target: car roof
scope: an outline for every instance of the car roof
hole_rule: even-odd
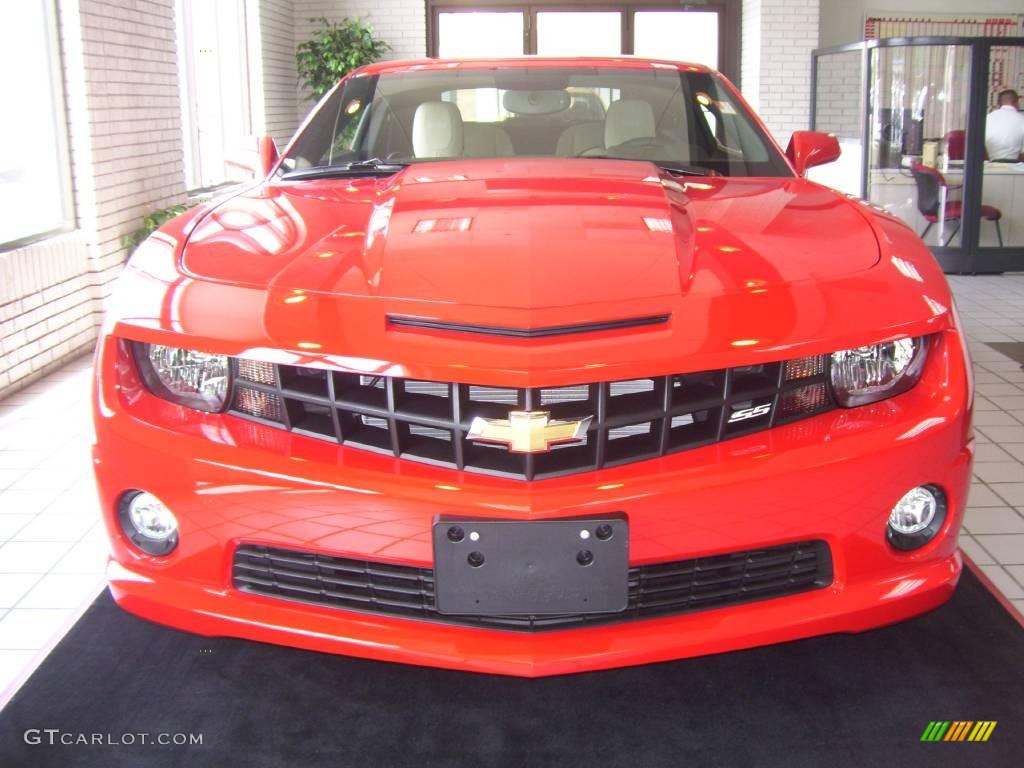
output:
[[[358,74],[373,75],[419,71],[439,71],[455,69],[489,69],[507,67],[546,68],[565,67],[578,67],[620,69],[642,69],[651,68],[710,73],[716,71],[704,65],[676,61],[628,56],[612,57],[557,57],[521,56],[500,58],[454,58],[450,59],[428,58],[384,61],[368,65],[357,70]]]

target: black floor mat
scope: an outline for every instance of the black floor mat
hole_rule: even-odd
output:
[[[1024,367],[1024,342],[985,342],[987,346],[1000,353],[1009,357]]]
[[[798,766],[1020,766],[1024,748],[1024,630],[967,571],[954,598],[942,608],[911,621],[859,635],[838,635],[704,658],[590,674],[534,680],[502,678],[357,660],[229,639],[205,639],[152,625],[120,611],[104,593],[0,715],[0,766],[184,766],[253,767],[356,766],[362,767],[488,766],[587,766],[591,768]],[[202,746],[139,746],[85,745],[48,745],[45,729],[59,729],[66,739],[97,733],[125,742],[123,734],[202,733]],[[932,720],[993,720],[998,722],[987,743],[920,742],[923,732]],[[25,744],[25,729],[39,729],[42,745]]]

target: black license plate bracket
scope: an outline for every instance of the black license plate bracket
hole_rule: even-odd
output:
[[[595,517],[529,521],[489,520],[439,516],[433,524],[434,571],[436,606],[441,614],[506,616],[611,613],[625,610],[628,599],[628,524],[624,514]]]

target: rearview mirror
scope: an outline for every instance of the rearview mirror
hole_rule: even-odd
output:
[[[278,162],[279,156],[277,147],[273,137],[265,136],[250,136],[242,141],[236,151],[225,157],[225,164],[242,170],[252,174],[257,178],[262,179],[266,177]]]
[[[821,132],[809,131],[797,131],[792,134],[786,153],[798,174],[802,177],[809,168],[832,162],[838,159],[841,154],[841,148],[835,135]]]

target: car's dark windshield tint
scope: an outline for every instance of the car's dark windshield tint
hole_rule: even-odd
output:
[[[682,169],[731,176],[791,176],[789,166],[716,76],[701,72],[682,72],[672,68],[519,68],[430,70],[355,77],[333,92],[317,111],[283,162],[283,172],[369,161],[403,164],[453,158],[536,157],[604,157],[647,160]]]

